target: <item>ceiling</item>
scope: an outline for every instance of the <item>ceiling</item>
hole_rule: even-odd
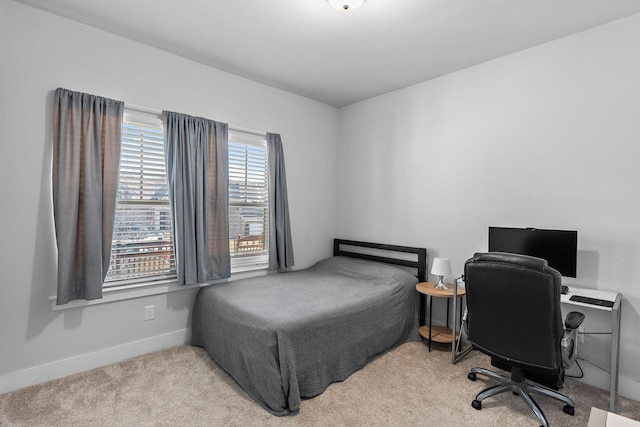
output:
[[[338,107],[427,80],[640,12],[640,0],[366,0],[360,9],[347,14],[337,12],[324,0],[17,0],[23,3],[120,35],[255,81]]]

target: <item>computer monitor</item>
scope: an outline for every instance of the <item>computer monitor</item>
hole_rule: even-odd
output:
[[[562,276],[575,278],[577,271],[577,231],[559,230],[551,230],[527,228],[489,227],[489,252],[503,252],[520,254],[532,256],[547,260],[549,266],[559,271]]]

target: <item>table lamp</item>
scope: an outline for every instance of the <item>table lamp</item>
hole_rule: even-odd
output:
[[[451,274],[450,260],[447,258],[436,257],[433,261],[431,272],[431,274],[439,276],[439,282],[433,287],[436,289],[448,289],[447,285],[444,282],[443,277]]]

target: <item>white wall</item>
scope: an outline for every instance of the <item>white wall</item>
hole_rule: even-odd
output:
[[[305,267],[330,254],[332,237],[336,227],[336,179],[333,169],[336,153],[337,109],[192,62],[177,56],[103,32],[9,0],[0,0],[0,200],[0,272],[0,392],[72,372],[97,366],[139,353],[183,342],[188,339],[193,291],[179,292],[151,297],[53,312],[48,297],[55,294],[56,272],[56,253],[51,200],[51,124],[53,91],[58,87],[119,99],[126,103],[202,116],[248,128],[280,133],[283,139],[287,168],[291,217],[297,268]],[[155,304],[155,321],[143,321],[143,306]]]
[[[620,393],[640,400],[640,317],[640,198],[637,191],[640,179],[640,14],[626,19],[346,107],[340,110],[339,183],[339,236],[428,247],[431,256],[451,257],[454,274],[461,275],[464,261],[476,251],[487,250],[487,229],[489,225],[567,229],[578,229],[578,278],[569,282],[577,285],[623,292]],[[599,347],[589,337],[581,352],[607,367],[606,343]],[[589,372],[585,379],[606,388],[608,377]],[[606,322],[600,322],[598,330],[607,330]]]

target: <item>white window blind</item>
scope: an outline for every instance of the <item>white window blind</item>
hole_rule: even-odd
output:
[[[137,116],[124,114],[120,167],[110,265],[104,286],[120,285],[125,282],[148,281],[175,278],[175,263],[171,225],[171,217],[166,178],[162,121],[157,117],[152,115]]]
[[[237,131],[229,130],[229,159],[229,234],[231,257],[231,268],[233,272],[259,268],[266,268],[268,264],[268,202],[267,179],[267,150],[265,137]]]

